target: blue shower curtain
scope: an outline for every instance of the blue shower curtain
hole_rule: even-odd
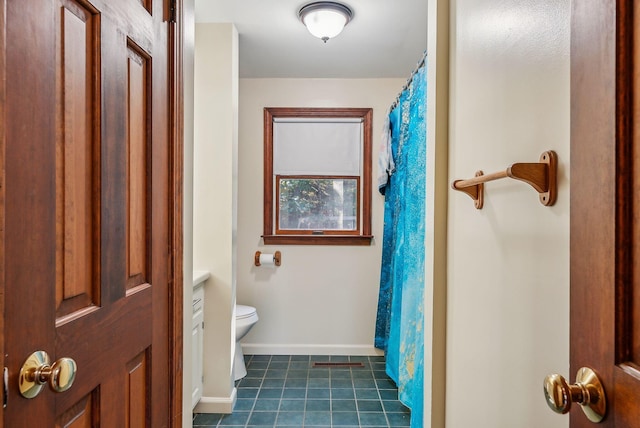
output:
[[[386,351],[386,372],[397,384],[400,401],[411,409],[411,428],[423,427],[423,411],[424,381],[423,377],[424,349],[424,269],[426,150],[426,73],[424,65],[414,74],[411,84],[402,92],[396,107],[390,112],[389,119],[391,132],[390,145],[396,169],[388,180],[384,190],[385,202],[381,278],[376,328],[375,346]]]

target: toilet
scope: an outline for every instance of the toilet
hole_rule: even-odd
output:
[[[258,320],[257,310],[253,307],[244,305],[236,305],[236,346],[235,351],[233,372],[234,380],[239,380],[246,376],[247,373],[242,348],[240,341],[251,329]]]

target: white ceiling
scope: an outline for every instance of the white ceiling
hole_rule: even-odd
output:
[[[347,0],[343,2],[353,10],[354,17],[341,34],[325,44],[310,34],[298,19],[297,12],[304,5],[313,1],[295,0],[195,0],[196,22],[217,22],[234,23],[239,33],[240,78],[362,78],[408,77],[427,47],[427,0]]]

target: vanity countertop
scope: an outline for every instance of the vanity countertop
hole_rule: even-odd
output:
[[[206,280],[210,277],[210,272],[205,270],[194,270],[193,273],[193,287],[194,289],[199,287],[203,285]]]

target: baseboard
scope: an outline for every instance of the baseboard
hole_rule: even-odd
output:
[[[268,344],[242,343],[242,347],[244,354],[251,355],[343,355],[366,356],[379,356],[384,355],[383,351],[376,348],[371,345],[310,345],[287,344]]]
[[[228,397],[207,397],[203,396],[194,408],[193,413],[218,413],[231,414],[237,398],[237,389],[234,387],[230,396]]]

